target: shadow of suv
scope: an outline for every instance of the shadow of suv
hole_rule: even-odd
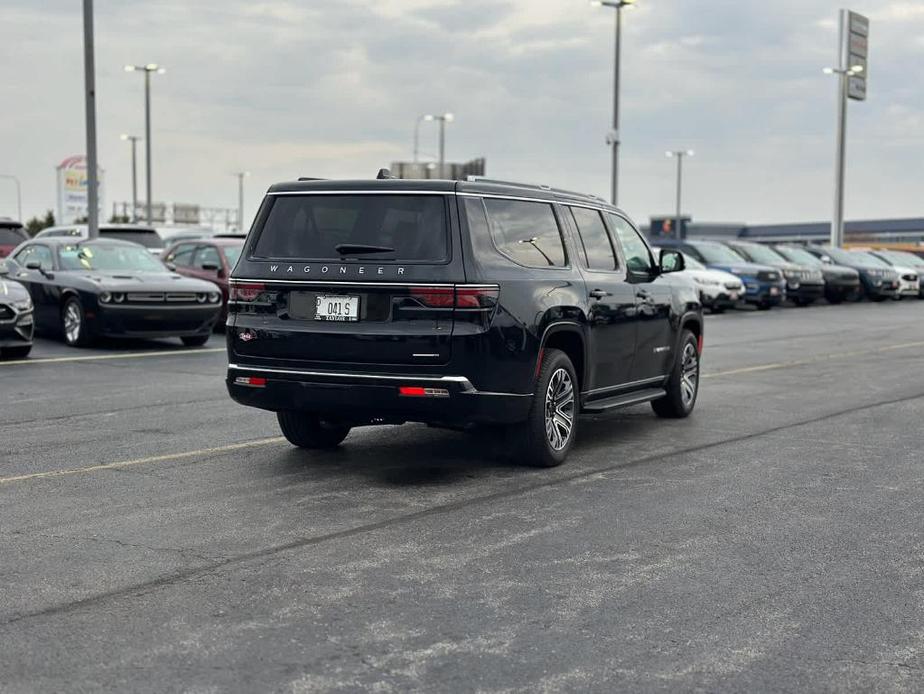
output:
[[[230,280],[227,387],[238,403],[277,412],[281,430],[291,443],[306,448],[331,448],[341,443],[352,427],[414,421],[452,428],[503,425],[513,457],[531,465],[552,466],[563,462],[575,439],[579,414],[650,402],[660,417],[686,417],[697,398],[703,329],[702,309],[693,283],[674,273],[684,268],[681,254],[664,250],[657,259],[625,214],[595,197],[540,187],[477,179],[465,182],[387,179],[371,181],[304,181],[274,185],[268,191]]]

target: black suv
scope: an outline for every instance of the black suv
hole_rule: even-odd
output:
[[[656,259],[634,225],[620,211],[597,198],[543,187],[475,179],[464,182],[384,179],[372,181],[303,181],[273,185],[268,191],[230,279],[227,387],[236,402],[277,412],[282,432],[291,443],[306,448],[336,447],[354,426],[414,421],[455,428],[504,424],[513,455],[529,465],[552,466],[562,463],[575,439],[578,414],[649,402],[662,417],[685,417],[692,411],[697,397],[703,325],[698,293],[684,276],[668,274],[684,268],[681,254],[664,250]]]

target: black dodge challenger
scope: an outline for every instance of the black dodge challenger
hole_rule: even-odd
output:
[[[66,343],[73,346],[86,346],[95,336],[146,338],[180,337],[186,346],[197,346],[206,343],[221,310],[221,294],[215,285],[206,281],[183,277],[171,271],[139,244],[115,240],[77,240],[70,238],[41,238],[26,242],[17,247],[8,261],[8,278],[23,284],[31,294],[37,331],[62,335]]]

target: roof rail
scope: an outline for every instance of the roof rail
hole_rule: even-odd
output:
[[[485,176],[469,175],[466,179],[467,182],[489,183],[516,186],[526,188],[538,189],[578,198],[591,199],[596,201],[605,202],[604,199],[596,195],[556,188],[550,186],[545,184],[533,184],[497,179],[493,179]]]

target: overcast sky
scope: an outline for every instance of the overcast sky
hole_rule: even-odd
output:
[[[251,216],[268,184],[305,175],[329,178],[370,177],[393,160],[410,160],[414,120],[419,113],[450,111],[457,115],[447,132],[447,156],[451,161],[486,156],[489,175],[608,194],[609,154],[604,139],[611,119],[613,11],[569,0],[96,0],[97,81],[100,164],[105,168],[107,218],[114,201],[130,200],[130,157],[119,133],[143,134],[143,79],[122,69],[125,63],[160,62],[169,72],[153,79],[154,200],[235,207],[235,170],[248,169],[246,212]],[[828,220],[832,208],[835,84],[821,69],[835,60],[837,3],[827,0],[642,0],[624,16],[621,205],[640,221],[674,209],[674,163],[663,155],[666,149],[692,148],[697,154],[686,167],[684,207],[696,220],[762,222]],[[22,179],[25,217],[55,206],[54,166],[67,156],[84,152],[81,0],[3,0],[0,6],[0,84],[5,98],[0,127],[0,171]],[[924,216],[924,0],[858,0],[853,9],[871,17],[870,100],[849,105],[847,218]],[[0,180],[0,215],[15,215],[15,192],[9,181]],[[421,150],[436,152],[436,126],[422,125]]]

